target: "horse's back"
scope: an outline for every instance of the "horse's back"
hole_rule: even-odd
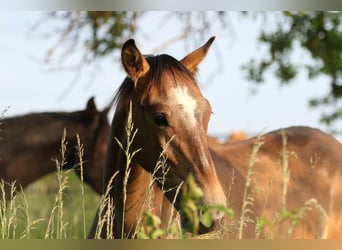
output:
[[[251,150],[259,141],[260,145],[260,152],[259,154],[272,156],[277,155],[285,149],[290,152],[294,152],[299,157],[307,159],[308,158],[312,158],[317,156],[321,159],[329,162],[336,166],[341,164],[342,160],[342,144],[332,136],[325,133],[318,129],[301,126],[296,126],[277,130],[258,136],[253,137],[246,140],[237,141],[229,144],[222,145],[228,153],[238,151],[242,154],[251,154]]]
[[[229,204],[239,217],[243,201],[242,196],[247,180],[248,171],[251,170],[251,187],[254,193],[254,201],[250,208],[256,216],[273,222],[285,207],[289,212],[298,213],[302,212],[305,219],[300,218],[297,227],[292,232],[291,237],[342,237],[337,234],[342,232],[342,222],[341,218],[342,196],[342,147],[341,143],[331,136],[317,129],[306,127],[290,127],[270,132],[266,134],[246,140],[223,145],[216,144],[212,148],[221,181],[225,189],[229,191]],[[246,230],[246,237],[253,237],[256,228],[252,225],[251,230]],[[275,237],[279,237],[279,231],[273,231]],[[287,180],[286,174],[290,175]]]

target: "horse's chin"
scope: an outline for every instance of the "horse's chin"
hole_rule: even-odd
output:
[[[212,223],[209,227],[205,225],[200,222],[198,226],[198,231],[192,233],[199,234],[205,234],[213,231],[217,229],[218,229],[220,223],[219,222],[221,218],[222,218],[221,216],[220,219],[215,219],[213,217],[213,221]],[[181,222],[182,228],[187,228],[189,224],[189,219],[184,216],[181,213]]]

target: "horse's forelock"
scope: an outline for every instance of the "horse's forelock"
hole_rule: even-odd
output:
[[[194,80],[194,75],[180,62],[171,56],[164,54],[152,57],[146,57],[146,58],[149,63],[151,67],[151,68],[146,80],[147,81],[149,85],[154,84],[161,85],[161,81],[163,73],[166,72],[170,73],[172,75],[177,76],[177,79],[180,78],[184,77],[184,79],[189,80]],[[177,84],[176,80],[174,84]],[[148,90],[148,88],[145,89]]]
[[[143,79],[143,87],[137,91],[141,91],[138,96],[140,96],[140,103],[143,103],[144,99],[149,95],[151,87],[162,88],[163,84],[161,80],[162,76],[165,72],[169,73],[174,79],[173,84],[178,85],[178,80],[183,78],[185,80],[182,83],[190,81],[192,82],[196,82],[193,74],[180,62],[174,58],[168,55],[164,55],[150,56],[151,55],[146,56],[147,61],[151,67],[149,72]],[[114,99],[117,106],[117,109],[121,109],[126,106],[128,100],[131,100],[135,90],[134,91],[135,86],[134,81],[130,77],[126,77],[116,93]]]

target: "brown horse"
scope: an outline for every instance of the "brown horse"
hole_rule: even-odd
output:
[[[234,131],[230,133],[229,136],[225,142],[226,143],[230,143],[239,141],[244,140],[246,140],[248,137],[246,133],[247,132],[241,131]]]
[[[57,112],[35,113],[4,119],[1,121],[0,160],[0,178],[9,183],[15,181],[18,186],[24,187],[43,176],[56,170],[56,164],[52,159],[60,159],[61,155],[59,151],[64,128],[66,131],[66,136],[67,146],[65,156],[66,163],[63,168],[74,168],[79,176],[80,174],[79,167],[76,167],[80,161],[77,156],[76,148],[77,142],[77,134],[79,135],[80,141],[84,148],[83,165],[83,173],[84,181],[90,185],[97,193],[102,194],[103,170],[105,155],[109,137],[110,129],[107,117],[110,106],[106,107],[103,111],[99,112],[96,107],[92,97],[88,102],[85,110],[73,112]]]
[[[225,220],[222,212],[212,212],[216,227],[225,221],[230,225],[228,236],[256,238],[257,222],[272,222],[271,226],[260,229],[260,237],[280,237],[284,236],[301,238],[330,237],[342,237],[342,188],[340,182],[342,175],[342,145],[332,137],[315,129],[304,127],[293,127],[275,131],[259,137],[224,145],[216,142],[208,143],[207,131],[211,110],[209,102],[203,97],[194,76],[198,65],[204,58],[214,38],[210,38],[207,43],[179,61],[168,55],[144,57],[137,48],[133,40],[126,41],[122,49],[122,63],[128,75],[119,89],[116,97],[117,105],[112,125],[110,138],[117,138],[109,141],[104,172],[104,188],[111,184],[111,178],[114,177],[110,195],[114,201],[114,225],[104,225],[102,232],[103,237],[109,228],[114,237],[129,237],[136,224],[137,212],[146,208],[143,202],[146,192],[148,175],[155,172],[158,179],[165,176],[162,186],[169,201],[175,201],[174,206],[179,211],[181,192],[178,196],[175,187],[180,186],[191,172],[194,176],[196,181],[204,192],[203,205],[225,204],[234,210],[236,220],[232,222]],[[155,167],[161,153],[166,148],[166,161],[169,168],[166,174],[161,170],[155,171]],[[127,122],[130,118],[137,130],[133,141],[127,138]],[[129,162],[124,150],[128,146],[133,157]],[[125,193],[124,180],[128,168],[130,172]],[[89,236],[94,236],[94,226]],[[158,213],[165,213],[163,207]],[[98,215],[93,224],[97,225]]]
[[[248,138],[246,132],[242,131],[232,131],[228,136],[223,142],[216,137],[210,136],[208,135],[207,137],[209,145],[210,144],[222,143],[223,144],[230,144],[238,141],[245,140]]]

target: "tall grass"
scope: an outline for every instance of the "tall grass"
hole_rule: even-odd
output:
[[[116,172],[110,180],[104,195],[100,197],[83,183],[83,147],[78,136],[77,148],[79,163],[76,167],[80,167],[81,179],[77,179],[72,170],[62,170],[65,163],[65,155],[67,144],[64,131],[61,141],[60,150],[60,160],[55,159],[56,167],[56,172],[37,183],[30,186],[24,192],[13,183],[0,182],[0,239],[29,239],[34,238],[57,239],[86,238],[88,228],[92,221],[97,207],[102,216],[98,221],[95,238],[101,238],[101,232],[104,226],[107,233],[106,238],[112,238],[115,218],[113,214],[115,203],[113,199],[109,194],[112,187],[112,183],[117,174]],[[221,206],[203,207],[200,202],[203,196],[203,192],[198,186],[191,175],[185,182],[175,188],[177,195],[182,188],[181,208],[183,216],[187,217],[189,223],[181,228],[178,221],[173,220],[171,212],[167,228],[161,228],[161,219],[150,211],[141,211],[138,220],[138,226],[133,234],[137,238],[143,239],[170,238],[182,238],[193,237],[198,230],[200,224],[210,228],[212,221],[209,210],[216,209],[223,211],[237,223],[238,229],[236,237],[242,239],[245,226],[249,218],[249,214],[253,214],[253,210],[255,189],[252,182],[254,172],[253,168],[257,160],[257,155],[262,145],[261,136],[256,141],[251,153],[248,166],[241,210],[241,215],[238,219],[233,217],[233,211]],[[306,217],[306,212],[314,207],[321,211],[323,217],[327,219],[327,214],[315,198],[310,199],[296,212],[288,211],[286,202],[288,183],[290,176],[288,157],[296,157],[294,153],[287,151],[287,139],[284,131],[282,131],[282,150],[280,158],[283,176],[281,203],[281,209],[276,220],[270,221],[262,217],[256,218],[255,226],[256,238],[261,237],[264,231],[268,228],[272,231],[278,225],[282,223],[291,226],[282,232],[285,237],[290,237],[293,228],[297,226],[299,221]],[[148,185],[147,193],[144,203],[149,204],[151,197],[152,187],[156,181],[163,187],[168,170],[166,154],[169,141],[164,147]],[[131,152],[131,146],[137,132],[133,125],[131,114],[128,118],[128,125],[126,129],[127,143],[125,147],[117,140],[125,155],[127,164],[125,168],[124,189],[126,188],[130,172],[130,164],[134,157],[141,149]],[[226,238],[225,231],[230,229],[229,224],[200,238]],[[53,187],[51,192],[46,189]],[[163,192],[170,192],[163,188]],[[123,213],[126,209],[124,204]],[[123,197],[125,202],[127,197]]]
[[[110,179],[106,188],[104,195],[102,196],[99,204],[100,204],[98,209],[97,214],[100,215],[97,221],[96,229],[94,238],[97,239],[101,239],[102,237],[101,233],[104,227],[106,227],[106,239],[112,239],[113,237],[114,214],[114,203],[113,199],[110,195],[110,192],[112,188],[113,181],[117,174],[117,172],[113,174],[113,175]]]
[[[65,154],[67,146],[66,135],[65,129],[61,141],[60,156],[60,160],[55,159],[56,167],[55,173],[51,174],[28,186],[24,192],[15,182],[7,183],[1,179],[0,184],[0,239],[29,239],[34,238],[53,239],[86,238],[86,233],[96,210],[89,208],[98,204],[98,195],[89,187],[83,187],[83,175],[82,146],[79,141],[77,148],[80,159],[79,166],[81,170],[81,182],[72,169],[66,170],[62,170],[65,163]],[[86,210],[90,211],[86,222]],[[80,184],[81,183],[81,189],[77,188]],[[82,219],[78,220],[81,213]]]
[[[260,137],[258,137],[253,147],[251,155],[249,160],[249,164],[247,170],[246,181],[244,189],[242,206],[241,211],[241,216],[239,221],[238,238],[238,239],[242,239],[243,237],[243,230],[245,226],[247,218],[247,214],[249,213],[253,213],[253,211],[249,208],[253,206],[254,200],[253,194],[250,189],[250,188],[252,184],[253,167],[255,164],[257,160],[257,153],[262,145],[263,143]]]
[[[1,180],[0,185],[2,195],[1,199],[4,200],[1,202],[0,215],[0,227],[1,239],[5,239],[14,238],[16,237],[17,217],[16,216],[18,207],[16,203],[15,183],[10,184],[10,185]],[[6,202],[7,197],[9,198],[8,202]]]
[[[134,141],[136,135],[138,131],[137,129],[134,129],[134,124],[132,120],[132,102],[130,102],[129,112],[126,129],[126,144],[125,146],[121,143],[119,139],[115,138],[116,141],[125,155],[126,161],[124,176],[123,185],[123,209],[122,213],[123,213],[121,224],[122,226],[121,231],[122,233],[121,238],[124,238],[124,218],[125,218],[124,214],[126,209],[127,191],[127,186],[129,177],[131,170],[131,164],[134,157],[141,149],[138,149],[132,152],[131,151],[131,147]]]
[[[85,201],[84,197],[85,197],[84,185],[83,162],[84,148],[82,144],[81,143],[79,135],[77,133],[77,147],[76,145],[77,155],[79,160],[80,176],[80,181],[81,179],[80,186],[81,190],[82,206],[82,213],[83,231],[83,237],[85,238],[87,237],[86,220]]]
[[[148,207],[148,211],[140,211],[138,219],[138,225],[133,234],[133,237],[140,239],[154,239],[162,237],[165,238],[176,237],[180,235],[181,230],[179,226],[179,222],[173,218],[174,210],[175,210],[174,206],[171,207],[170,214],[166,228],[161,228],[161,219],[157,216],[150,212],[153,208],[152,200],[154,195],[152,191],[155,184],[159,183],[161,189],[164,195],[172,190],[165,187],[166,176],[169,170],[169,166],[167,164],[167,159],[166,154],[168,147],[170,143],[173,139],[173,136],[164,146],[154,169],[149,179],[147,191],[146,196],[143,201],[142,210],[145,205]],[[172,189],[174,189],[176,189],[176,194],[171,204],[174,204],[179,193],[182,183]],[[158,178],[158,173],[162,173],[160,175]]]
[[[58,189],[53,206],[49,220],[47,229],[44,238],[47,239],[61,239],[66,238],[66,232],[67,222],[64,222],[64,198],[63,198],[65,190],[68,186],[68,175],[66,174],[69,170],[64,173],[63,168],[65,164],[65,154],[67,145],[66,138],[66,130],[64,129],[62,138],[61,143],[61,160],[59,161],[55,158],[56,168],[56,174],[58,182]]]

